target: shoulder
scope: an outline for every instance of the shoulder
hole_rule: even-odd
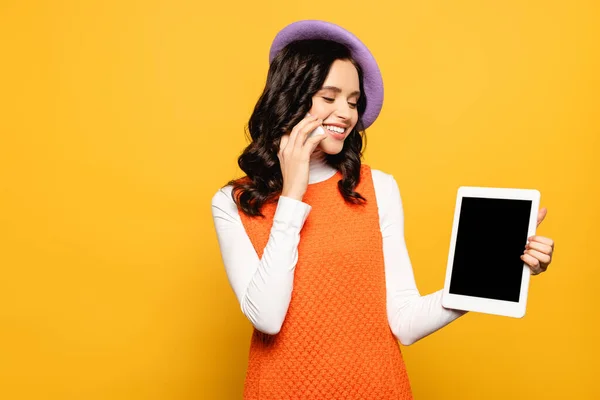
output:
[[[380,222],[381,226],[387,226],[390,220],[392,220],[399,215],[403,214],[403,203],[398,183],[392,174],[376,169],[372,169],[372,177],[377,204],[379,208]]]
[[[233,186],[229,185],[218,189],[211,199],[211,206],[213,219],[218,220],[226,220],[232,222],[241,222],[241,217],[240,217],[237,205],[233,199],[232,194]]]
[[[389,185],[391,182],[395,182],[395,179],[392,174],[390,174],[378,169],[371,169],[371,174],[373,178],[374,181],[383,185]]]
[[[372,167],[366,166],[370,169],[374,187],[378,195],[387,195],[394,191],[398,191],[398,185],[396,180],[393,175],[378,169],[370,168]]]
[[[252,181],[246,175],[233,180],[232,180],[226,185],[217,190],[214,194],[212,198],[212,205],[218,204],[229,203],[235,204],[232,194],[234,186],[238,184],[245,184]]]
[[[223,187],[216,191],[212,197],[211,204],[215,206],[223,205],[231,203],[235,204],[232,197],[232,193],[233,185],[228,185]]]

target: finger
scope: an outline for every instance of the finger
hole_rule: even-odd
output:
[[[290,139],[290,135],[288,134],[286,134],[282,136],[280,140],[279,152],[278,154],[280,155],[286,147]]]
[[[529,267],[531,271],[531,273],[535,275],[540,273],[541,272],[541,267],[539,262],[540,261],[528,254],[525,254],[521,256],[521,260],[523,260]]]
[[[315,135],[312,137],[306,140],[305,146],[304,146],[309,155],[314,151],[320,142],[327,138],[327,134],[321,134],[319,135]]]
[[[543,208],[538,211],[537,220],[537,226],[539,226],[546,216],[547,214],[547,208]]]
[[[318,127],[319,126],[320,126],[323,121],[320,119],[316,119],[316,120],[309,122],[301,128],[301,129],[298,133],[295,139],[294,146],[301,148],[304,144],[306,141],[308,134]]]
[[[306,125],[317,120],[315,116],[307,114],[299,123],[295,125],[291,132],[289,142],[291,145],[295,145],[297,137],[299,133]]]
[[[545,254],[551,255],[553,251],[552,247],[546,244],[541,243],[539,242],[534,241],[527,243],[528,244],[524,247],[527,249],[533,249]]]
[[[533,242],[533,241],[542,243],[548,245],[553,249],[554,249],[554,242],[552,239],[541,236],[540,236],[535,235],[528,238],[528,241]]]
[[[547,254],[545,254],[536,250],[530,250],[532,249],[525,251],[525,254],[527,254],[537,259],[540,263],[541,264],[549,264],[551,260],[551,256]]]

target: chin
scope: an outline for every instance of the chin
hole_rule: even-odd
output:
[[[331,138],[328,138],[319,143],[319,148],[325,153],[331,155],[339,154],[342,150],[343,149],[344,141],[335,140],[331,140]]]

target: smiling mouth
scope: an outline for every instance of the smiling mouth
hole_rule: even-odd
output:
[[[331,132],[338,134],[343,134],[346,130],[346,129],[341,127],[330,125],[323,125],[324,128]]]

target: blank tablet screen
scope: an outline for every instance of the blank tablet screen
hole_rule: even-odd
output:
[[[449,292],[453,294],[515,302],[519,301],[524,262],[520,258],[525,249],[532,203],[528,200],[498,199],[463,197],[461,206]]]

